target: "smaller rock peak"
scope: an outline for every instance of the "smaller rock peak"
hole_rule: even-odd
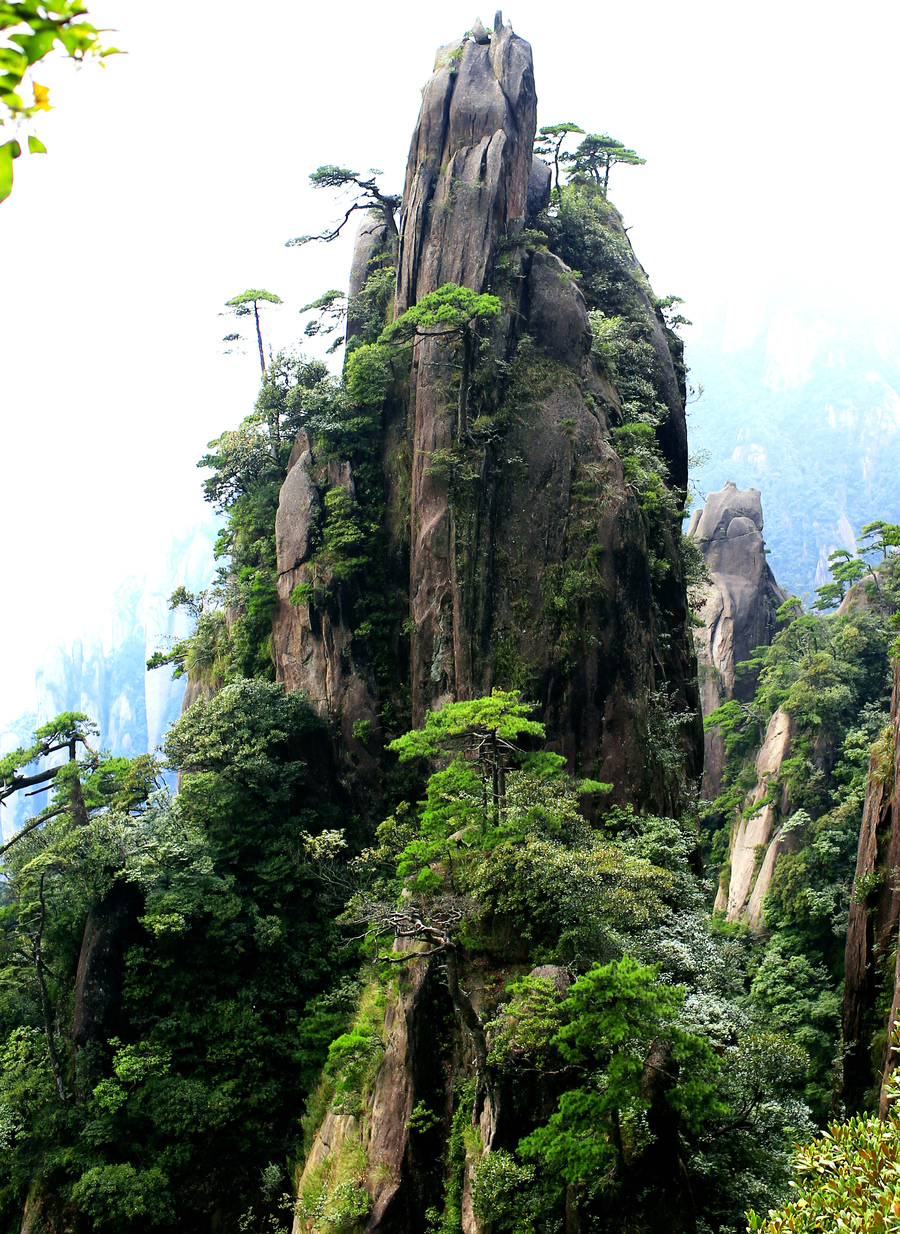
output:
[[[491,35],[484,26],[479,16],[469,32],[472,38],[476,44],[486,44],[490,42]]]
[[[467,34],[476,44],[490,44],[493,35],[500,35],[505,30],[509,33],[513,32],[511,22],[507,22],[504,28],[502,10],[497,10],[494,17],[493,31],[488,31],[482,22],[479,16]]]

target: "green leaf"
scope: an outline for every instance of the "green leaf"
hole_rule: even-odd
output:
[[[21,150],[18,142],[14,140],[6,143],[0,147],[0,202],[4,201],[11,193],[13,182],[13,160],[20,156]]]
[[[43,153],[47,152],[46,148],[42,141],[33,135],[29,135],[28,140],[28,147],[31,154]]]
[[[56,36],[56,31],[51,29],[29,35],[25,34],[15,34],[9,36],[10,42],[18,43],[27,58],[29,66],[43,59],[52,49]]]

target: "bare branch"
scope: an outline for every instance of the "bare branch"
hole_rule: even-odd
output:
[[[313,241],[328,243],[336,239],[354,211],[368,208],[368,203],[354,203],[347,210],[342,221],[332,230],[324,232],[318,235],[309,235],[296,237],[286,242],[284,247],[299,247]]]
[[[8,841],[0,847],[0,857],[8,851],[17,843],[50,819],[68,811],[68,805],[52,811],[43,813],[27,823]]]

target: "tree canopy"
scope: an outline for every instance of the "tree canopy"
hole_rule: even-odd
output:
[[[267,304],[282,305],[282,300],[277,295],[262,289],[249,289],[226,302],[226,308],[231,310],[238,319],[253,314],[261,372],[265,376],[266,367],[259,313],[260,304]],[[230,342],[238,340],[241,336],[237,334],[226,335],[223,341]]]
[[[568,166],[570,179],[574,183],[587,183],[599,186],[605,199],[608,194],[609,174],[612,167],[618,164],[643,165],[646,161],[633,150],[626,148],[625,144],[607,135],[588,134],[573,153],[563,153],[561,159]]]
[[[569,121],[549,126],[544,126],[539,129],[534,142],[534,154],[539,157],[552,159],[554,173],[554,187],[558,195],[560,187],[560,166],[562,146],[567,136],[572,133],[583,134],[585,130]]]
[[[427,338],[449,341],[458,340],[462,346],[462,359],[457,404],[458,436],[461,441],[469,429],[467,412],[470,380],[475,357],[476,334],[478,327],[501,315],[501,303],[497,297],[488,293],[477,293],[469,288],[448,283],[435,291],[427,294],[382,331],[379,337],[379,344],[388,347],[401,345]]]

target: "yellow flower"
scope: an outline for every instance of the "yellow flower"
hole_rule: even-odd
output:
[[[34,105],[34,110],[41,110],[45,111],[53,109],[49,103],[49,88],[41,85],[37,82],[33,82],[33,89],[35,102]]]

